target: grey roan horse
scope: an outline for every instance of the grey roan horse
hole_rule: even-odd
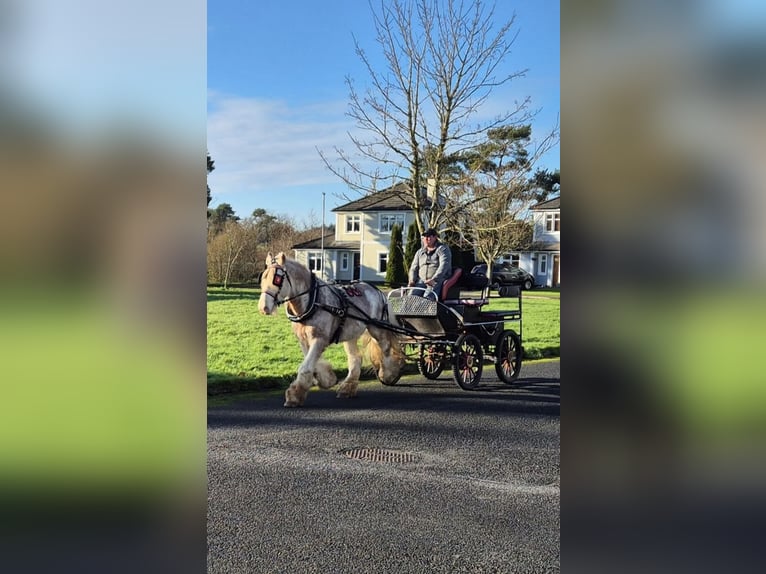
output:
[[[388,323],[386,296],[374,286],[364,283],[357,283],[342,287],[327,284],[298,262],[287,258],[282,252],[274,256],[270,253],[266,256],[266,268],[261,278],[260,312],[269,316],[280,304],[285,304],[287,314],[305,357],[297,372],[297,376],[285,393],[285,407],[302,406],[309,391],[314,382],[323,388],[330,388],[338,382],[329,362],[321,358],[324,351],[331,343],[343,343],[348,359],[348,374],[338,388],[337,397],[346,398],[356,396],[361,368],[361,353],[357,342],[366,330],[370,334],[368,351],[379,380],[385,384],[394,384],[398,380],[403,359],[397,333],[385,327]]]

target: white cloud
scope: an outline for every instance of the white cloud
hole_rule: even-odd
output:
[[[211,186],[220,194],[260,191],[271,191],[280,188],[338,182],[337,178],[326,169],[316,148],[331,153],[334,146],[345,146],[348,141],[347,133],[353,126],[345,116],[346,103],[315,104],[298,107],[279,101],[229,96],[211,92],[209,96],[208,131],[208,150],[215,162],[216,169],[210,176]]]

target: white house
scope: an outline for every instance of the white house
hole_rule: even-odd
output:
[[[560,286],[560,196],[537,204],[530,209],[533,214],[533,240],[531,248],[528,254],[531,266],[528,270],[534,275],[537,284],[552,287]]]
[[[530,210],[533,216],[533,238],[531,248],[527,251],[515,252],[506,254],[497,261],[501,262],[507,262],[528,272],[534,276],[537,285],[552,287],[560,286],[560,196],[531,206]]]
[[[335,233],[324,236],[324,242],[319,238],[293,246],[296,259],[328,281],[346,282],[356,280],[371,282],[383,282],[385,278],[392,227],[397,223],[402,225],[404,243],[409,225],[415,221],[408,190],[404,183],[400,183],[382,191],[374,193],[335,208]],[[322,261],[322,247],[324,247],[324,261]]]

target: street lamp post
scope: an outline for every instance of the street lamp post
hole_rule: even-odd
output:
[[[322,217],[321,240],[321,269],[320,267],[321,274],[321,278],[325,281],[325,263],[324,252],[325,218],[325,192],[322,192],[323,199],[322,200]]]

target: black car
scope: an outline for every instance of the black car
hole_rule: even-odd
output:
[[[493,288],[498,288],[506,286],[520,286],[524,289],[532,289],[535,285],[535,281],[533,276],[519,267],[513,266],[507,263],[493,265],[492,279],[491,284]],[[473,267],[470,273],[464,276],[462,286],[467,289],[482,289],[487,285],[486,272],[487,264],[481,264]]]

